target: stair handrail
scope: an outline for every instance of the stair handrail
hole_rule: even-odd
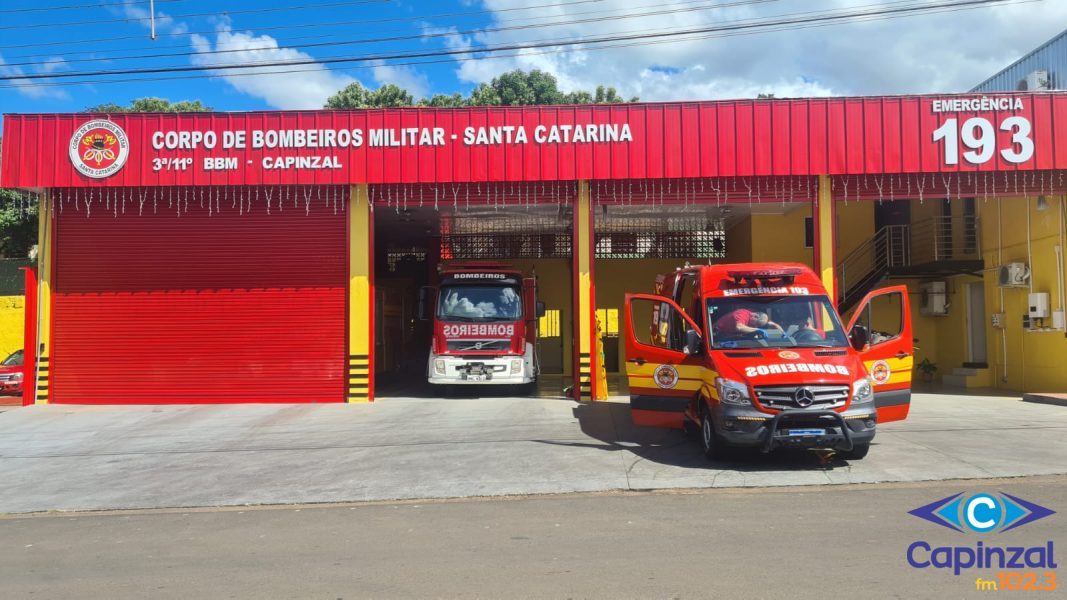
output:
[[[911,262],[909,225],[886,225],[875,232],[873,236],[860,244],[843,257],[835,268],[839,288],[838,295],[839,300],[844,300],[849,292],[858,284],[869,281],[876,275],[879,280],[890,268],[907,267]]]

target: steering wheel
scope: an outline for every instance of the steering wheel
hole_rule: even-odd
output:
[[[809,329],[801,329],[796,332],[792,336],[795,341],[799,343],[806,342],[819,342],[824,341],[822,337],[817,331]]]

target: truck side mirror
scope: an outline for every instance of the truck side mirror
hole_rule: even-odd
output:
[[[691,329],[687,329],[685,336],[685,345],[683,348],[683,353],[690,356],[699,355],[703,350],[703,343],[701,335],[697,330]]]
[[[858,351],[863,351],[869,343],[870,337],[868,329],[865,326],[855,325],[849,333],[850,342],[853,348]]]
[[[544,317],[546,313],[546,307],[544,302],[538,301],[536,303],[536,317],[539,318]]]
[[[430,308],[432,304],[432,299],[434,296],[435,288],[431,286],[421,286],[419,290],[417,313],[417,318],[420,320],[425,321],[430,319]]]

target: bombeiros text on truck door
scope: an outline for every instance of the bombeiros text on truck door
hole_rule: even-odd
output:
[[[757,264],[689,266],[657,279],[654,294],[627,294],[624,313],[626,365],[635,424],[698,429],[706,456],[714,457],[725,447],[755,447],[767,452],[779,447],[832,449],[854,460],[866,456],[878,424],[906,418],[910,404],[913,341],[906,286],[896,286],[872,291],[858,306],[846,328],[816,274],[804,264]]]

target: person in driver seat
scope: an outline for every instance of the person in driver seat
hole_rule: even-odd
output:
[[[751,333],[768,329],[776,329],[782,332],[782,327],[771,320],[766,312],[749,310],[744,308],[738,308],[719,317],[714,323],[714,327],[716,335],[733,335]]]

